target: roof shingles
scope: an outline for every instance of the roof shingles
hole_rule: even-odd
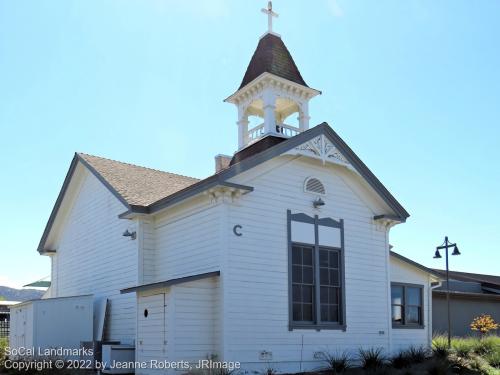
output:
[[[194,178],[161,171],[90,155],[78,153],[78,157],[99,175],[128,204],[132,206],[148,206],[199,181],[199,179]]]
[[[268,33],[261,38],[249,64],[241,84],[240,89],[258,77],[262,74],[267,72],[296,83],[308,87],[294,61],[290,53],[281,38],[276,35]]]

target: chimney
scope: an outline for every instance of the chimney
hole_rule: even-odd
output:
[[[219,154],[215,156],[215,172],[218,173],[222,170],[228,168],[232,157],[230,156]]]

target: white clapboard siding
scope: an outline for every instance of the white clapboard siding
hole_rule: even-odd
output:
[[[170,210],[164,215],[155,220],[154,235],[155,249],[153,265],[154,281],[163,281],[167,279],[180,277],[220,270],[219,254],[221,250],[220,246],[221,238],[220,234],[221,210],[219,205],[211,203],[208,196],[204,196],[195,202],[189,211],[185,210]]]
[[[120,289],[136,285],[138,272],[137,259],[137,242],[122,236],[123,232],[133,225],[130,221],[118,219],[118,215],[126,210],[123,204],[95,177],[85,170],[85,175],[62,228],[56,248],[57,253],[52,256],[52,276],[51,297],[59,297],[92,294],[97,298],[106,296],[109,300],[107,325],[105,333],[106,339],[118,340],[131,343],[135,338],[135,315],[136,309],[135,298],[133,294],[120,295]]]
[[[227,359],[240,361],[259,369],[266,367],[267,362],[271,362],[273,367],[285,371],[299,371],[301,358],[304,366],[317,367],[319,362],[314,358],[314,352],[339,349],[356,351],[360,346],[389,348],[388,277],[386,229],[377,227],[372,220],[377,208],[381,206],[372,193],[361,186],[352,172],[337,166],[324,166],[320,163],[280,157],[235,177],[231,181],[251,185],[256,189],[230,207],[229,226],[225,231],[229,233],[228,266],[224,271],[225,275],[225,326],[224,339]],[[288,300],[287,209],[297,212],[345,220],[345,244],[346,332],[327,330],[288,330]],[[327,194],[321,198],[327,203],[319,210],[313,209],[312,203],[316,196],[303,192],[304,180],[311,176],[319,178],[326,187]],[[241,237],[232,236],[231,227],[238,224],[243,227]],[[272,360],[261,361],[258,354],[264,350],[272,353]]]
[[[432,335],[431,310],[432,299],[429,298],[429,274],[396,258],[390,257],[390,268],[391,282],[400,283],[415,284],[424,286],[423,295],[424,325],[424,329],[408,329],[400,328],[392,329],[392,347],[394,352],[406,349],[410,346],[429,346],[430,344]]]
[[[218,335],[219,325],[219,309],[217,305],[219,292],[219,277],[200,280],[178,285],[172,287],[173,312],[171,317],[175,323],[174,333],[172,336],[173,341],[172,360],[177,361],[185,360],[194,363],[201,359],[205,359],[210,356],[215,355],[219,355],[219,339]]]

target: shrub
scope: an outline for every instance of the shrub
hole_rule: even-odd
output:
[[[465,358],[465,357],[469,357],[472,352],[473,352],[478,340],[473,338],[467,338],[465,339],[453,339],[452,342],[452,347],[455,352],[457,356]]]
[[[4,337],[2,338],[0,338],[0,372],[1,374],[3,367],[4,369],[4,364],[6,357],[6,349],[8,345],[8,339]]]
[[[333,374],[342,374],[347,370],[352,367],[352,362],[350,357],[347,352],[334,353],[322,352],[321,355],[323,360],[327,365],[325,369]]]
[[[366,350],[361,348],[359,350],[359,357],[361,364],[362,368],[366,370],[376,370],[383,366],[385,360],[382,354],[382,348],[371,348]]]
[[[485,356],[485,358],[489,365],[496,368],[500,369],[500,350],[498,351],[496,351]]]
[[[449,353],[449,350],[447,340],[444,336],[438,336],[433,339],[432,346],[432,351],[434,356],[438,358],[444,358],[448,357]]]
[[[390,359],[390,362],[391,366],[397,369],[401,369],[410,366],[410,359],[407,352],[406,351],[402,351],[395,355]]]
[[[490,337],[486,337],[479,340],[475,340],[475,344],[473,348],[474,352],[480,355],[484,355],[495,352],[495,349],[499,348],[497,341],[497,338],[493,336],[488,336]]]
[[[479,331],[482,336],[487,334],[491,331],[495,330],[499,328],[499,324],[497,324],[491,316],[487,314],[482,314],[474,319],[470,325],[471,329],[474,331]]]
[[[407,354],[409,358],[410,362],[415,364],[422,363],[428,358],[428,350],[422,346],[418,347],[414,347],[412,346],[407,350]]]

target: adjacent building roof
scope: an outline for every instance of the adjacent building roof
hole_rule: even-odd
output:
[[[498,287],[500,290],[500,276],[481,274],[463,272],[455,271],[449,271],[450,279],[467,282],[476,282],[488,287]],[[433,269],[433,271],[439,274],[443,277],[446,277],[446,271],[438,269]]]
[[[239,88],[240,89],[264,73],[267,72],[296,83],[308,87],[301,75],[290,53],[281,38],[274,34],[268,33],[261,38],[249,64],[243,79]]]

